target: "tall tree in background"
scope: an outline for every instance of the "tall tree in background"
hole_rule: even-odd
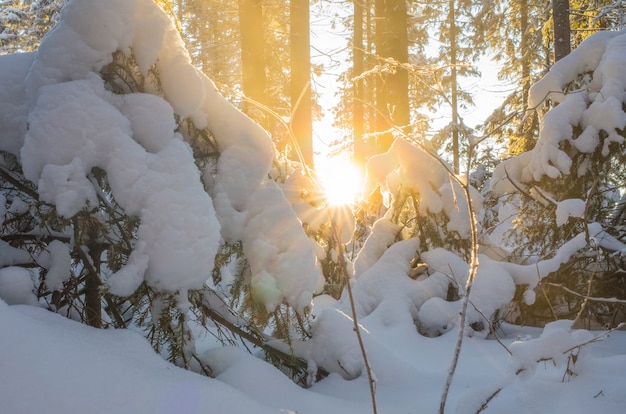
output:
[[[569,6],[569,0],[553,0],[552,12],[554,31],[554,58],[556,62],[571,52],[571,36],[569,14],[570,13]]]
[[[407,6],[405,0],[385,0],[385,9],[387,25],[387,31],[384,42],[383,53],[400,64],[404,64],[408,63],[408,52],[409,46],[408,37]],[[411,122],[408,91],[408,74],[406,68],[399,65],[387,77],[388,94],[387,101],[390,118],[393,124],[398,127],[407,128]]]
[[[353,120],[352,124],[353,132],[353,159],[357,165],[364,165],[368,154],[367,148],[364,138],[364,82],[358,78],[362,75],[364,68],[364,33],[363,29],[365,8],[362,0],[353,0],[354,14],[354,24],[352,41],[353,75],[354,79],[352,83],[353,92],[352,102]]]
[[[448,22],[450,53],[450,88],[452,119],[452,144],[453,166],[453,171],[458,175],[460,166],[459,135],[458,93],[457,64],[457,33],[455,0],[449,0]]]
[[[6,0],[0,2],[0,54],[31,51],[36,50],[44,34],[50,30],[58,20],[60,11],[67,0]]]
[[[592,2],[555,0],[551,13],[546,13],[544,2],[533,0],[500,0],[480,8],[478,15],[476,35],[478,43],[485,42],[493,52],[492,56],[501,66],[498,78],[511,84],[515,89],[483,124],[483,132],[504,143],[509,154],[514,155],[530,150],[535,144],[539,128],[537,111],[527,107],[530,85],[550,68],[556,57],[561,57],[569,53],[570,48],[575,46],[588,36],[598,30],[619,28],[620,14],[624,12],[621,6],[615,8],[611,0],[600,0]]]
[[[241,67],[240,36],[238,13],[238,0],[226,0],[221,2],[198,0],[177,0],[176,10],[175,14],[180,21],[180,28],[187,47],[194,61],[194,64],[212,79],[216,81],[218,88],[227,96],[236,101],[237,95],[222,85],[242,85]]]
[[[547,16],[543,13],[544,4],[536,0],[516,0],[506,1],[502,0],[479,9],[477,16],[476,42],[486,43],[493,52],[493,59],[500,64],[499,79],[511,84],[515,89],[504,100],[501,106],[497,108],[485,122],[482,128],[485,135],[492,136],[495,141],[504,142],[507,152],[512,155],[530,150],[534,146],[539,126],[536,110],[527,110],[527,105],[530,87],[533,81],[547,69],[547,63],[550,59],[549,43],[543,38],[542,29],[547,23]]]
[[[291,85],[291,108],[292,114],[291,127],[304,162],[309,166],[313,167],[312,122],[311,70],[309,0],[290,0],[290,36],[291,58],[290,63]]]
[[[408,63],[408,38],[407,11],[406,0],[375,0],[375,36],[376,58],[384,73],[378,73],[378,81],[376,85],[376,105],[377,113],[376,132],[380,134],[378,138],[377,152],[385,152],[391,144],[393,137],[391,133],[387,131],[393,126],[405,128],[410,124],[410,113],[408,93],[408,74],[406,68],[401,66]]]
[[[266,94],[267,80],[265,70],[265,43],[262,0],[242,0],[239,5],[239,20],[241,40],[242,82],[243,93],[250,99],[263,105],[267,105],[265,98]],[[266,117],[269,115],[260,110],[254,103],[248,102],[244,102],[244,111],[262,125],[267,127]]]
[[[362,164],[366,158],[387,149],[393,139],[392,129],[398,128],[415,139],[420,139],[426,136],[429,122],[427,113],[434,110],[438,88],[432,86],[431,67],[425,52],[429,38],[422,12],[425,6],[411,2],[392,0],[362,0],[352,2],[354,19],[344,21],[345,27],[352,28],[352,66],[343,74],[344,84],[340,97],[339,105],[335,108],[336,126],[347,132],[343,138],[354,144],[355,161]],[[336,147],[346,149],[345,142],[335,142]]]
[[[459,81],[461,77],[468,77],[477,76],[479,72],[474,64],[486,50],[484,43],[476,42],[474,37],[475,27],[475,8],[471,1],[464,0],[449,0],[448,2],[434,3],[429,5],[424,8],[427,25],[438,32],[439,54],[433,58],[433,62],[438,68],[433,75],[432,85],[436,85],[439,94],[437,101],[439,108],[449,108],[451,119],[450,125],[435,135],[434,142],[437,147],[444,147],[445,153],[451,156],[455,172],[459,171],[461,157],[467,146],[464,138],[470,131],[459,114],[461,109],[473,104],[472,95],[460,88]],[[441,20],[440,16],[446,16],[446,20]]]
[[[157,3],[177,21],[178,27],[196,66],[213,79],[221,92],[269,131],[277,148],[282,151],[288,143],[288,134],[280,120],[290,116],[289,89],[289,39],[289,7],[283,0],[232,0],[216,1],[194,0],[158,0]],[[248,102],[246,97],[268,107],[270,112]]]

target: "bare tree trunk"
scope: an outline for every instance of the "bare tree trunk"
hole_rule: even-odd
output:
[[[376,54],[382,59],[391,58],[401,65],[408,62],[407,9],[405,0],[376,0],[375,5],[376,29]],[[408,72],[400,66],[396,66],[393,73],[384,76],[380,76],[376,86],[376,107],[380,120],[377,124],[377,132],[388,130],[393,126],[406,127],[410,122],[410,115],[408,93]],[[378,152],[385,152],[391,145],[393,138],[391,132],[378,136]]]
[[[364,141],[364,112],[363,108],[364,94],[363,80],[355,80],[353,83],[353,98],[352,102],[353,114],[353,159],[359,166],[364,165],[367,157],[367,148]],[[354,27],[352,47],[353,55],[353,77],[357,77],[362,74],[364,66],[363,24],[363,17],[364,9],[362,0],[354,0]]]
[[[554,46],[554,50],[555,62],[567,55],[571,52],[571,36],[569,16],[569,0],[553,0],[553,8],[554,40],[553,38]]]
[[[459,135],[458,100],[457,69],[457,29],[455,19],[455,0],[449,0],[449,14],[448,18],[449,22],[450,38],[450,49],[451,81],[451,89],[452,123],[453,126],[452,133],[453,170],[455,174],[458,174],[460,170],[460,156]]]
[[[239,5],[239,16],[241,43],[242,79],[243,93],[249,98],[266,106],[265,98],[265,94],[267,83],[267,79],[265,71],[265,49],[263,15],[262,0],[242,0]],[[252,103],[246,101],[244,108],[247,114],[267,128],[264,113]]]
[[[310,35],[309,0],[290,0],[290,7],[291,76],[291,101],[292,115],[291,126],[304,161],[309,167],[313,167],[312,122],[312,109],[311,94]]]
[[[376,83],[375,88],[376,92],[375,99],[376,117],[375,126],[375,132],[379,133],[376,138],[377,144],[376,152],[385,152],[388,148],[392,139],[390,133],[382,134],[382,131],[388,130],[391,126],[389,122],[387,88],[386,80],[384,76],[380,75],[376,79]],[[375,44],[376,54],[380,63],[382,63],[382,59],[388,56],[386,46],[387,30],[386,7],[385,0],[375,0],[374,7],[375,29]]]
[[[407,9],[406,0],[387,0],[386,14],[388,23],[387,50],[388,55],[400,64],[404,64],[408,62],[408,58]],[[406,69],[401,67],[397,67],[394,73],[389,75],[388,84],[388,101],[391,108],[391,118],[394,126],[405,127],[410,124],[410,113],[408,91],[408,73]]]

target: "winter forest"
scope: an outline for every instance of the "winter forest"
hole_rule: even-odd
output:
[[[626,409],[626,175],[626,31],[626,8],[621,1],[447,0],[427,2],[399,0],[310,1],[306,0],[0,0],[0,414],[53,413],[338,413],[623,413]],[[485,86],[487,67],[497,68],[497,77]]]

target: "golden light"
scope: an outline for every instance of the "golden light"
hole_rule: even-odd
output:
[[[349,160],[339,157],[334,157],[330,158],[324,158],[320,160],[316,160],[316,174],[320,183],[321,188],[328,204],[332,206],[349,205],[354,203],[361,194],[361,190],[363,178],[362,174],[359,168]]]

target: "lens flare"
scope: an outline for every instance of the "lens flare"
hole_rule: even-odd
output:
[[[339,157],[327,158],[316,162],[316,173],[325,197],[330,206],[350,205],[354,203],[360,195],[363,178],[360,169],[350,161]]]

